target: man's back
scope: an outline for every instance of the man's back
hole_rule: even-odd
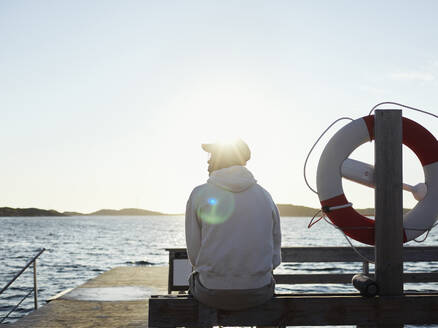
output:
[[[280,262],[280,228],[278,211],[270,196],[262,187],[258,185],[250,172],[244,166],[234,166],[213,172],[207,183],[194,189],[188,203],[186,223],[186,234],[189,257],[199,275],[200,280],[207,288],[216,289],[247,289],[258,288],[270,283],[272,276],[272,271]]]

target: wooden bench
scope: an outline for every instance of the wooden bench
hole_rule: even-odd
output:
[[[189,326],[206,327],[216,325],[229,326],[282,325],[337,325],[404,324],[427,324],[438,323],[438,294],[433,293],[419,294],[405,294],[405,296],[365,298],[356,293],[340,294],[283,294],[277,295],[264,305],[244,311],[225,311],[212,309],[200,304],[189,295],[167,295],[152,296],[149,302],[149,327],[170,327]],[[351,247],[292,247],[282,249],[282,263],[308,263],[363,262],[363,271],[368,274],[369,266]],[[169,294],[173,291],[183,291],[188,289],[187,277],[191,269],[188,263],[186,250],[181,248],[173,248],[169,250]],[[321,273],[316,274],[274,274],[277,284],[341,284],[350,283],[354,273]],[[438,262],[438,247],[405,247],[403,251],[404,262]],[[404,274],[403,280],[410,283],[438,281],[438,272],[413,272]],[[374,247],[357,247],[358,251],[371,261],[374,257]]]
[[[385,297],[365,298],[356,294],[334,294],[292,295],[277,295],[268,302],[260,306],[243,311],[223,311],[206,307],[186,295],[153,296],[149,301],[149,327],[195,327],[228,326],[252,326],[337,325],[371,325],[382,324],[386,325],[415,324],[438,324],[438,294],[411,294],[398,297]]]

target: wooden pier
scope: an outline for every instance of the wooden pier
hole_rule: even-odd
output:
[[[168,267],[118,267],[104,273],[80,286],[61,295],[27,316],[7,326],[13,328],[83,328],[100,327],[111,328],[120,327],[141,328],[148,327],[148,299],[151,294],[162,294],[167,292],[167,285]]]
[[[153,309],[148,308],[150,295],[167,294],[169,276],[173,276],[167,267],[118,267],[104,273],[80,286],[57,296],[47,304],[16,322],[7,326],[14,328],[39,328],[132,327],[165,327],[207,325],[211,324],[229,326],[238,323],[273,325],[280,322],[289,325],[312,325],[349,324],[370,325],[382,323],[400,324],[402,322],[413,324],[426,324],[438,323],[438,294],[430,293],[381,298],[364,298],[357,293],[341,294],[295,294],[279,295],[268,304],[261,307],[241,312],[211,311],[186,295],[170,295],[152,299]],[[312,261],[329,263],[344,262],[357,262],[361,260],[351,249],[338,247],[320,248],[286,248],[282,249],[285,260],[304,262]],[[353,275],[344,273],[330,274],[321,275],[278,275],[279,284],[294,284],[311,283],[324,285],[326,283],[348,283]],[[436,247],[409,247],[404,249],[404,260],[409,261],[438,261],[438,252]],[[438,280],[436,272],[405,274],[405,281],[414,282],[429,282]],[[372,257],[372,247],[359,248],[363,253]],[[151,310],[154,314],[160,313],[153,321],[149,321],[148,314]],[[187,254],[185,250],[177,249],[180,258]],[[179,286],[178,290],[187,289],[187,286]]]
[[[394,111],[381,112],[376,111],[376,175],[378,180],[376,194],[376,243],[375,249],[359,248],[370,258],[375,255],[375,277],[381,289],[377,297],[367,298],[357,294],[293,294],[277,295],[265,304],[255,308],[236,312],[217,310],[206,307],[187,295],[162,295],[175,290],[183,290],[188,287],[174,279],[174,268],[185,268],[181,264],[186,257],[182,250],[170,249],[170,270],[166,267],[128,267],[116,268],[55,299],[45,306],[17,322],[9,327],[70,327],[74,328],[97,327],[178,327],[185,326],[208,327],[216,325],[230,326],[343,325],[401,327],[405,324],[438,324],[438,293],[404,293],[403,282],[427,282],[436,281],[436,272],[403,274],[403,261],[436,261],[437,248],[403,247],[401,183],[401,113]],[[330,262],[349,262],[358,260],[351,249],[327,248],[315,248],[282,249],[284,260],[303,262],[321,261]],[[326,275],[278,275],[279,283],[344,283],[349,280],[346,274]],[[366,263],[364,271],[369,270]]]

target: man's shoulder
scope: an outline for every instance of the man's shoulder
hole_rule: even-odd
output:
[[[257,188],[263,192],[268,198],[272,199],[272,198],[270,194],[264,187],[257,183],[255,184],[256,188]]]
[[[199,185],[194,188],[191,193],[190,197],[192,197],[201,193],[207,188],[208,188],[209,184],[208,183],[204,183],[204,184]]]
[[[204,183],[204,184],[199,185],[195,187],[194,188],[192,191],[192,193],[198,192],[204,189],[208,186],[208,183]]]
[[[273,207],[275,207],[276,206],[274,201],[271,195],[265,188],[258,184],[256,184],[257,188],[265,195],[266,199],[268,199]]]

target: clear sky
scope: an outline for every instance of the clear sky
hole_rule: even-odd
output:
[[[0,4],[0,98],[2,158],[0,162],[0,206],[23,207],[89,212],[102,208],[120,208],[135,207],[166,212],[183,212],[191,189],[207,180],[207,155],[200,149],[200,144],[228,136],[240,136],[250,145],[253,155],[247,166],[277,202],[319,207],[318,197],[306,188],[302,174],[304,159],[315,140],[330,123],[341,116],[356,118],[366,115],[372,106],[383,101],[396,101],[438,113],[438,20],[438,1],[128,1],[2,0]],[[346,196],[357,207],[373,206],[372,190],[345,183]],[[416,184],[424,179],[421,166],[415,156],[406,150],[404,174],[406,183]],[[417,121],[438,137],[438,121],[430,117],[404,111],[404,115]],[[326,137],[309,160],[308,175],[311,184],[315,185],[316,165]],[[353,154],[355,158],[372,163],[372,145],[366,145]],[[414,199],[406,194],[404,206],[414,206]]]

